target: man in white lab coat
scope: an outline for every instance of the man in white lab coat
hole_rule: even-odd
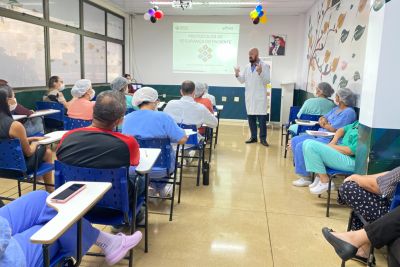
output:
[[[241,84],[245,83],[245,99],[249,125],[251,133],[251,138],[245,142],[248,144],[257,142],[257,119],[260,127],[260,133],[259,135],[261,144],[265,146],[269,146],[267,142],[267,129],[266,125],[267,119],[267,91],[266,86],[270,81],[270,66],[259,59],[259,52],[257,48],[254,48],[249,51],[249,59],[250,63],[246,66],[243,72],[241,72],[239,67],[235,67],[235,76]]]

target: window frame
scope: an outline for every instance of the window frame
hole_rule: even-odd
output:
[[[108,71],[107,44],[108,42],[115,43],[122,45],[122,74],[125,73],[125,44],[126,24],[125,17],[97,4],[93,3],[88,0],[79,0],[79,28],[51,21],[49,17],[49,0],[43,0],[43,18],[23,13],[0,7],[0,17],[4,17],[44,27],[44,34],[45,64],[45,78],[46,84],[42,86],[20,87],[14,88],[19,91],[30,89],[28,90],[43,90],[44,86],[48,86],[47,82],[51,74],[50,49],[50,28],[80,35],[80,50],[81,78],[83,79],[85,75],[84,46],[84,37],[88,37],[105,41],[106,45],[105,50],[106,67],[105,80],[107,82],[101,83],[94,83],[94,85],[103,85],[108,84]],[[99,34],[84,30],[84,23],[83,4],[85,3],[91,5],[104,11],[105,13],[105,35]],[[123,23],[123,40],[112,38],[107,36],[108,32],[107,21],[107,13],[108,13],[122,19]]]

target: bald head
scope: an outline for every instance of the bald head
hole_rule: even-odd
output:
[[[249,52],[249,62],[253,64],[254,63],[258,61],[259,59],[259,50],[256,48],[252,48]]]

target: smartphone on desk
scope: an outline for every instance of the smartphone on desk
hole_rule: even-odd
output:
[[[86,184],[72,184],[61,192],[50,199],[51,202],[60,203],[65,203],[80,192],[85,188],[86,188]]]

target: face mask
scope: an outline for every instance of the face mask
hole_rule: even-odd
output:
[[[64,90],[65,89],[65,85],[63,84],[59,89],[60,92]]]
[[[90,100],[93,100],[96,94],[96,92],[92,89],[91,88],[90,96]]]
[[[10,105],[9,106],[11,112],[15,110],[17,106],[17,101],[18,100],[14,99],[15,103]]]

